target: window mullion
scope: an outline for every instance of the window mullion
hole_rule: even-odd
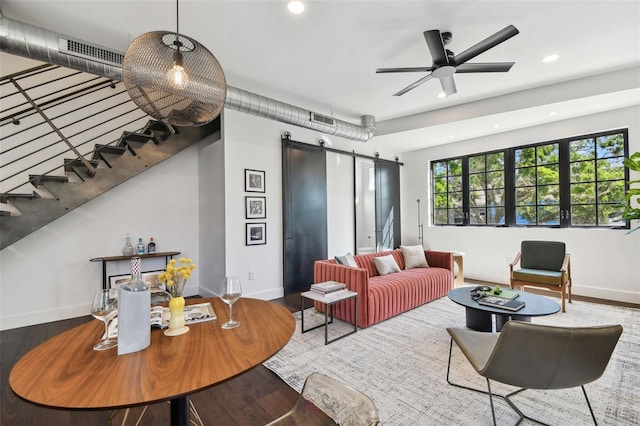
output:
[[[505,226],[515,226],[516,197],[515,194],[515,173],[514,148],[509,148],[504,151],[505,185]]]
[[[462,177],[463,211],[463,225],[467,227],[470,223],[470,198],[469,187],[470,189],[469,180],[469,156],[462,158]]]
[[[570,170],[570,157],[569,140],[562,140],[557,142],[559,143],[559,177],[560,219],[560,228],[571,227],[571,193]]]

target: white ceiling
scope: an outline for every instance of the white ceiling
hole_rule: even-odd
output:
[[[426,146],[424,140],[439,144],[576,115],[640,104],[640,1],[512,0],[343,1],[337,0],[307,1],[303,15],[293,15],[287,11],[286,0],[235,0],[229,1],[179,0],[180,32],[201,42],[217,57],[223,67],[228,84],[355,123],[364,115],[374,115],[378,123],[378,135],[401,132],[410,129],[414,137],[394,138],[394,151],[403,152]],[[172,0],[82,0],[72,1],[1,0],[2,11],[8,17],[123,52],[132,40],[143,33],[156,30],[176,30],[176,3]],[[432,61],[422,33],[430,28],[453,32],[453,39],[448,48],[459,53],[510,24],[516,26],[521,33],[469,62],[516,61],[509,73],[454,74],[458,93],[445,99],[437,98],[441,85],[434,79],[400,97],[391,95],[425,74],[374,74],[377,67],[430,66]],[[563,96],[565,82],[599,74],[604,86],[592,91],[589,84],[582,95],[571,89]],[[534,89],[554,84],[554,94],[534,102],[527,101]],[[544,65],[540,59],[551,53],[560,54],[560,60]],[[615,71],[632,69],[623,83]],[[384,143],[385,137],[373,137],[369,144]],[[416,131],[430,136],[415,137]]]

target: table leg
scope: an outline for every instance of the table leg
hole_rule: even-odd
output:
[[[466,315],[466,325],[467,327],[477,331],[488,332],[493,332],[492,318],[492,314],[488,312],[483,311],[476,309],[465,307]]]
[[[325,305],[325,310],[324,314],[325,318],[324,328],[325,334],[325,345],[328,344],[328,313],[329,309],[332,309],[332,305]],[[332,311],[331,317],[332,321],[331,322],[333,321],[333,309]]]
[[[301,296],[301,332],[304,333],[304,298],[305,297]]]
[[[189,416],[189,396],[185,396],[177,398],[171,400],[170,412],[171,420],[170,422],[171,426],[189,426],[190,421]]]
[[[518,315],[502,314],[496,314],[496,331],[499,332],[509,320],[515,320],[525,322],[531,322],[531,317],[529,316]]]

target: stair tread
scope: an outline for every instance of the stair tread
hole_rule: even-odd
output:
[[[171,137],[171,143],[156,144],[146,144],[136,147],[136,155],[119,155],[108,160],[114,168],[97,168],[94,178],[78,182],[65,182],[59,179],[42,180],[42,185],[55,197],[43,199],[37,193],[23,194],[0,194],[0,199],[10,198],[13,205],[20,211],[21,215],[14,216],[0,215],[0,250],[6,247],[79,206],[85,203],[183,150],[220,131],[219,119],[205,126],[185,128]],[[102,145],[102,148],[96,145],[96,150],[101,149],[98,155],[109,155],[109,151],[126,151],[127,147],[115,147],[111,145]],[[65,168],[82,169],[82,162],[65,160]],[[92,159],[91,164],[99,163],[98,159]]]

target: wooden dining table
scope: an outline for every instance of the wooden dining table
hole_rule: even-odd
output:
[[[96,351],[91,348],[104,332],[104,324],[100,321],[92,321],[69,330],[46,341],[30,351],[17,362],[11,371],[9,381],[12,390],[20,397],[35,404],[62,409],[115,409],[139,406],[167,400],[171,401],[171,425],[189,425],[189,395],[226,381],[264,362],[283,347],[289,340],[295,330],[295,321],[291,312],[283,306],[271,302],[243,297],[233,305],[233,317],[242,323],[239,327],[227,330],[221,328],[221,324],[228,319],[229,307],[217,298],[205,299],[188,299],[186,304],[210,302],[217,316],[216,320],[189,325],[189,333],[173,337],[165,336],[161,329],[152,329],[150,346],[141,351],[119,356],[116,349]]]

